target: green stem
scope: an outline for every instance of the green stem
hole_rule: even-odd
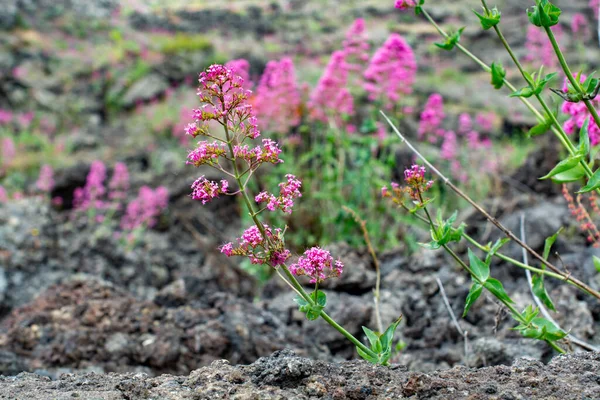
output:
[[[258,219],[253,206],[246,189],[241,180],[239,169],[235,160],[232,142],[227,124],[224,124],[225,134],[227,139],[227,143],[234,168],[235,174],[235,179],[238,185],[249,213],[255,224],[261,232],[264,238],[267,238],[264,227]],[[355,337],[341,326],[326,313],[322,310],[320,314],[324,320],[361,350],[372,357],[377,358],[377,354],[363,344]],[[315,301],[304,289],[285,264],[282,264],[280,267],[293,287],[302,297],[306,301],[314,307]]]
[[[587,95],[586,94],[580,84],[574,76],[570,69],[557,41],[550,27],[544,27],[545,30],[549,38],[553,48],[556,54],[563,71],[566,75],[574,89],[579,93],[583,95]],[[600,126],[600,116],[594,107],[590,100],[585,99],[584,102],[590,113],[595,121],[597,126]]]
[[[346,330],[328,315],[325,311],[321,311],[320,315],[324,320],[345,337],[364,352],[375,358],[379,357],[371,349],[367,347],[349,332]],[[285,264],[280,266],[280,267],[293,286],[308,303],[315,306],[315,303],[311,296],[308,294],[294,276],[289,270]]]
[[[447,253],[464,269],[470,274],[473,280],[474,280],[483,287],[485,287],[484,282],[477,277],[468,265],[451,249],[446,245],[447,244],[442,245],[442,246]],[[495,296],[502,304],[510,310],[514,319],[523,324],[527,324],[525,320],[520,313],[512,303],[504,299]],[[428,211],[427,207],[423,207],[423,211],[424,210],[430,225],[431,229],[435,229],[435,224]],[[562,349],[551,340],[545,340],[551,347],[560,353],[564,353],[566,352]],[[422,204],[423,200],[419,191],[419,198]]]

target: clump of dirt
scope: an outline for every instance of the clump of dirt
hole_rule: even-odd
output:
[[[49,400],[79,398],[105,400],[128,399],[208,399],[306,399],[315,398],[364,400],[373,399],[545,399],[600,399],[600,353],[582,353],[556,357],[547,365],[535,360],[519,359],[511,366],[500,366],[478,369],[459,367],[427,374],[410,372],[401,366],[384,367],[371,365],[363,361],[332,363],[299,357],[290,350],[283,350],[245,366],[232,366],[226,361],[215,361],[211,365],[194,371],[188,377],[165,375],[151,378],[144,374],[65,374],[55,381],[39,375],[23,373],[13,377],[0,377],[0,398],[19,400],[26,399]]]

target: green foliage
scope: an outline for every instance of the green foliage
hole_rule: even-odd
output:
[[[529,86],[524,87],[517,91],[510,94],[509,97],[519,97],[528,98],[532,96],[536,96],[540,95],[543,90],[548,83],[558,74],[556,73],[551,73],[543,76],[543,65],[538,71],[531,74],[525,71],[523,71],[529,83]]]
[[[392,346],[394,334],[401,320],[401,316],[389,326],[383,334],[378,334],[375,332],[364,326],[362,328],[370,344],[370,348],[376,355],[376,357],[369,355],[358,347],[356,348],[359,355],[364,359],[374,364],[384,365],[388,365],[388,362],[392,354],[393,346]]]
[[[528,18],[530,22],[536,26],[541,27],[548,28],[557,24],[558,24],[561,11],[558,7],[554,5],[547,0],[536,0],[536,5],[527,9]]]
[[[538,317],[539,309],[535,308],[535,309],[530,305],[520,314],[520,318],[524,321],[514,328],[513,329],[519,331],[524,337],[533,339],[553,341],[559,340],[567,336],[567,333],[558,328],[550,321],[542,317]]]
[[[213,50],[213,45],[210,39],[203,35],[197,34],[191,35],[182,33],[178,33],[175,35],[162,38],[158,41],[159,50],[163,53],[170,55],[189,52],[208,52]]]
[[[435,229],[432,228],[431,233],[432,241],[426,244],[422,244],[423,247],[434,250],[446,245],[451,242],[459,242],[466,226],[463,222],[456,229],[452,226],[456,220],[458,213],[456,210],[447,220],[443,220],[442,211],[438,210]]]
[[[493,62],[491,65],[491,83],[494,87],[496,89],[501,89],[504,84],[504,79],[506,75],[506,71],[505,70],[500,62]]]
[[[319,318],[321,311],[325,308],[326,304],[326,294],[323,292],[318,290],[310,294],[314,304],[312,304],[307,301],[298,294],[293,300],[298,304],[300,311],[306,314],[308,320],[315,320]]]
[[[479,18],[481,25],[484,30],[487,30],[495,26],[500,22],[501,16],[501,12],[495,6],[493,9],[487,10],[484,7],[483,14],[480,14],[473,10],[473,13]]]
[[[453,50],[455,46],[459,43],[461,35],[465,28],[466,27],[461,28],[455,32],[447,36],[444,43],[435,43],[436,46],[442,49],[449,51]]]

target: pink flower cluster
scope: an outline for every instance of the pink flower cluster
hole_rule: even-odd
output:
[[[335,51],[331,56],[330,60],[315,88],[311,94],[308,106],[313,117],[318,120],[325,122],[331,117],[336,118],[339,122],[342,115],[354,115],[354,103],[353,98],[347,86],[350,67],[346,61],[346,54],[342,51]]]
[[[543,29],[529,24],[527,31],[525,47],[527,51],[524,60],[530,62],[541,63],[548,70],[552,70],[558,68],[558,60],[551,43]],[[558,24],[551,27],[552,30],[558,42],[560,42],[563,35],[562,25]]]
[[[232,242],[224,244],[220,249],[222,253],[229,257],[234,255],[239,256],[248,256],[252,264],[263,264],[267,263],[274,267],[278,266],[284,263],[291,255],[290,251],[284,248],[281,228],[273,230],[267,225],[263,225],[264,235],[258,227],[254,225],[244,231],[241,238],[237,239],[237,247]]]
[[[417,3],[418,0],[396,0],[395,3],[394,7],[401,10],[404,10],[416,7]]]
[[[594,145],[600,144],[600,129],[592,117],[584,102],[580,102],[574,103],[565,101],[561,107],[561,111],[570,117],[564,122],[563,127],[567,134],[572,134],[579,131],[579,129],[584,125],[585,120],[589,118],[588,132],[591,144]],[[597,97],[591,101],[592,105],[598,110],[600,107],[600,99]],[[566,77],[563,87],[563,91],[567,93],[568,87]],[[583,74],[580,79],[583,83],[587,77]]]
[[[0,125],[6,125],[12,122],[13,118],[13,114],[12,111],[3,109],[0,109]]]
[[[280,209],[285,213],[291,213],[294,203],[294,199],[301,197],[300,188],[303,183],[293,175],[287,173],[286,177],[287,181],[279,184],[280,190],[280,196],[275,196],[265,191],[261,192],[255,197],[255,201],[259,204],[265,202],[267,203],[266,208],[270,211],[275,211],[276,209]]]
[[[161,186],[153,190],[147,186],[142,186],[139,190],[138,196],[127,205],[126,212],[121,221],[121,227],[125,230],[133,230],[139,227],[152,227],[156,224],[158,216],[166,209],[168,205],[169,195],[167,189]]]
[[[109,184],[109,199],[114,200],[123,200],[126,198],[126,194],[129,189],[129,174],[128,169],[125,163],[121,162],[117,162],[114,168],[113,175]]]
[[[202,141],[198,143],[197,147],[188,154],[186,165],[187,164],[193,165],[197,167],[204,164],[212,165],[218,162],[218,158],[224,156],[226,153],[226,146],[224,143],[210,142],[206,141]]]
[[[345,39],[343,42],[343,53],[345,54],[348,70],[352,72],[358,72],[362,71],[364,67],[369,60],[370,57],[369,52],[370,46],[367,38],[364,19],[357,18],[346,33]]]
[[[420,116],[420,122],[418,132],[418,136],[420,140],[428,139],[431,143],[435,143],[441,135],[442,137],[445,132],[441,129],[441,125],[445,117],[443,99],[441,95],[435,92],[434,94],[430,95]]]
[[[386,108],[390,108],[399,100],[401,96],[412,93],[412,87],[415,81],[417,66],[415,56],[411,47],[402,36],[393,33],[386,41],[376,52],[373,56],[367,69],[364,74],[366,80],[365,89],[369,94],[369,100],[382,100]]]
[[[241,77],[243,81],[243,88],[249,91],[252,87],[252,83],[250,80],[250,66],[249,62],[245,59],[235,59],[231,60],[225,64],[225,67],[231,70],[235,74]]]
[[[572,33],[577,36],[582,40],[586,40],[590,36],[590,32],[589,25],[587,19],[585,15],[581,13],[577,13],[572,16],[571,27]]]
[[[208,135],[208,122],[215,121],[230,130],[234,134],[238,133],[246,137],[254,139],[260,136],[257,121],[251,106],[247,101],[251,92],[243,88],[244,81],[241,77],[233,74],[231,70],[221,65],[212,65],[206,71],[201,73],[199,79],[200,86],[197,93],[203,105],[201,108],[193,110],[193,116],[195,123],[186,127],[186,133],[193,137]]]
[[[261,127],[266,130],[282,133],[286,133],[291,128],[300,124],[300,106],[301,102],[300,93],[296,80],[295,69],[291,58],[283,58],[278,62],[273,60],[268,62],[257,87],[254,102],[257,114],[262,119]]]
[[[200,200],[204,204],[205,204],[215,198],[219,197],[220,194],[227,194],[228,187],[229,185],[227,180],[221,180],[220,187],[216,182],[206,179],[204,175],[203,175],[194,182],[191,187],[193,191],[191,197],[195,200]]]
[[[312,247],[304,252],[303,256],[298,259],[297,263],[290,265],[289,269],[291,273],[297,276],[307,275],[311,278],[310,283],[320,283],[329,278],[334,277],[338,277],[342,274],[344,265],[339,259],[334,261],[334,260],[329,251],[322,249],[319,247]]]
[[[0,166],[7,166],[11,164],[14,159],[16,155],[16,147],[14,141],[9,137],[5,137],[0,141],[1,147],[0,159],[1,163]]]
[[[424,166],[414,165],[412,167],[404,171],[404,179],[407,186],[401,187],[397,182],[391,182],[391,192],[387,186],[382,187],[381,192],[382,197],[388,197],[401,206],[404,202],[404,195],[408,194],[411,200],[418,203],[421,202],[423,193],[430,189],[433,184],[433,180],[425,181],[425,176],[426,170]]]
[[[74,192],[73,205],[75,209],[83,211],[89,209],[97,209],[97,210],[105,208],[105,204],[102,199],[106,192],[104,184],[106,177],[106,168],[103,162],[99,161],[94,161],[91,165],[90,170],[87,176],[85,187],[76,188]]]
[[[36,187],[40,192],[47,193],[51,192],[54,187],[55,181],[54,183],[53,175],[54,175],[52,167],[49,165],[43,165],[40,170],[40,173],[37,181],[36,182]]]

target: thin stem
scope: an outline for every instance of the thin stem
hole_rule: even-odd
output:
[[[325,311],[321,311],[320,316],[328,323],[337,330],[350,341],[364,352],[377,359],[377,354],[367,347],[349,332],[346,330],[329,316]],[[294,276],[289,270],[287,266],[284,264],[280,267],[284,272],[284,273],[297,292],[302,296],[305,301],[312,305],[316,305],[315,304],[311,296],[307,293]]]
[[[224,125],[228,148],[233,159],[232,163],[235,171],[235,179],[240,188],[240,191],[250,215],[265,240],[269,239],[268,238],[264,227],[258,219],[251,201],[247,192],[247,188],[242,183],[239,169],[235,160],[232,142],[230,137],[230,133],[228,127]],[[377,358],[377,354],[363,344],[328,315],[324,311],[320,311],[320,316],[335,329],[339,332],[364,352],[374,358]],[[293,275],[285,264],[279,265],[287,278],[286,282],[291,285],[300,296],[311,305],[314,306],[315,302]]]
[[[441,173],[406,139],[399,131],[383,111],[380,112],[398,136],[409,148],[419,158],[433,171],[460,197],[467,201],[473,207],[500,230],[508,237],[519,245],[527,250],[532,256],[545,265],[557,274],[561,273],[560,269],[545,259],[528,245],[522,241],[494,217],[491,216],[484,208],[479,205],[457,187],[445,176]],[[600,294],[583,282],[575,278],[571,278],[575,285],[600,300]]]
[[[383,328],[380,312],[380,283],[381,279],[380,266],[379,261],[377,257],[371,242],[370,237],[366,225],[366,221],[360,218],[358,214],[353,210],[346,206],[342,206],[342,208],[351,214],[356,222],[358,223],[363,233],[363,236],[367,246],[369,252],[373,260],[376,271],[376,286],[374,292],[374,300],[376,321],[378,332],[383,333]]]

